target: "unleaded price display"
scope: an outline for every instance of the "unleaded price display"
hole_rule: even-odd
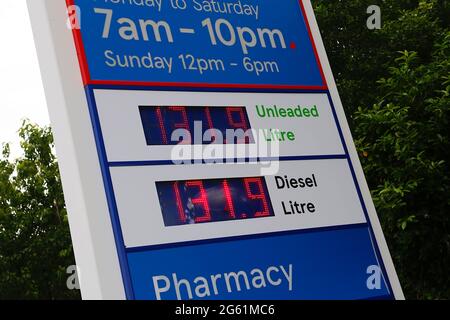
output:
[[[244,138],[244,134],[251,128],[245,107],[216,107],[212,108],[207,106],[201,107],[171,106],[140,106],[140,113],[147,143],[149,145],[176,145],[180,143],[189,144],[206,144],[216,142],[220,133],[220,141],[226,144],[243,143],[248,143],[253,140],[251,132]],[[227,130],[232,130],[233,134],[237,130],[242,130],[242,139],[235,138],[234,141],[227,141]],[[183,136],[178,139],[172,139],[173,135],[179,129],[184,129],[189,135],[190,140]],[[191,139],[197,135],[199,141],[194,141]]]

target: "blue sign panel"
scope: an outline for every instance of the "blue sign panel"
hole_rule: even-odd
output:
[[[348,229],[280,235],[246,240],[233,240],[224,242],[140,252],[129,253],[128,258],[136,299],[180,300],[199,299],[275,299],[285,300],[308,299],[349,299],[380,298],[389,294],[383,275],[378,290],[371,290],[367,283],[367,267],[372,266],[379,268],[367,227],[363,226]]]
[[[123,82],[200,84],[211,85],[266,85],[311,88],[320,88],[325,86],[315,49],[301,4],[298,0],[270,1],[258,1],[234,0],[224,1],[202,0],[140,1],[77,0],[73,3],[80,7],[81,27],[78,41],[81,48],[83,63],[89,77],[88,82]]]

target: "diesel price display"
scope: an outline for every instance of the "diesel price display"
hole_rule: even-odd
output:
[[[252,177],[250,178],[234,178],[162,182],[157,182],[156,184],[164,221],[166,226],[172,226],[190,224],[259,218],[275,216],[274,214],[268,193],[266,183],[264,177]]]

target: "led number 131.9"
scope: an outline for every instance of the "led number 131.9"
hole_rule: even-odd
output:
[[[274,216],[264,177],[252,177],[250,178],[235,178],[223,179],[157,182],[156,184],[164,221],[166,226],[170,226],[221,221],[239,220],[268,217]]]
[[[254,142],[247,113],[245,107],[227,107],[185,106],[141,106],[139,108],[147,145],[176,145],[180,143],[187,144],[208,144],[214,142],[218,144],[246,144]],[[189,141],[181,141],[174,132],[181,129],[186,131]],[[205,139],[208,129],[210,137],[209,142]],[[225,139],[232,134],[232,141]],[[241,138],[238,137],[240,132]],[[172,139],[173,134],[175,138]]]

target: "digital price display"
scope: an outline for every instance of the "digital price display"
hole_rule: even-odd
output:
[[[189,144],[205,144],[217,142],[220,136],[222,144],[248,144],[253,142],[253,136],[249,130],[251,128],[247,112],[245,107],[217,107],[173,106],[140,106],[139,109],[146,139],[147,145],[176,145],[180,143]],[[186,141],[180,138],[176,139],[172,139],[172,134],[178,129],[185,129],[189,134],[190,139]],[[241,136],[237,135],[230,142],[227,138],[227,130],[235,131],[240,129]],[[193,138],[197,134],[196,127],[201,126],[201,135],[199,141]],[[204,139],[202,138],[208,136],[208,129],[210,139]],[[243,136],[246,131],[247,135]]]
[[[181,181],[161,182],[156,182],[157,190],[164,220],[165,226],[173,226],[213,222],[259,218],[275,216],[269,196],[265,179],[262,177],[252,177],[250,178],[237,178]]]

